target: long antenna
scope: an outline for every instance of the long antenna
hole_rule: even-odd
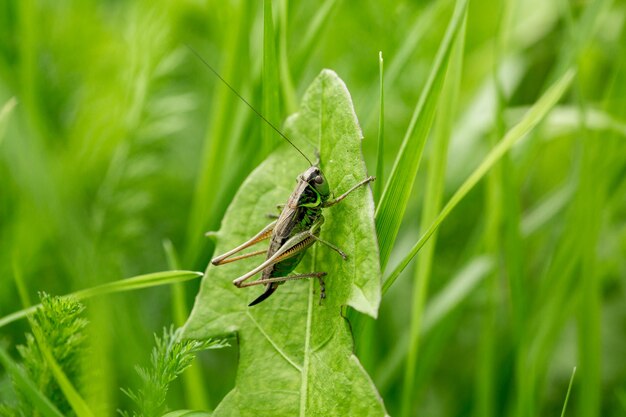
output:
[[[295,149],[308,161],[310,165],[313,165],[309,158],[305,154],[282,132],[261,113],[255,108],[243,97],[200,55],[195,49],[190,46],[191,45],[185,44],[195,56],[208,68],[239,98],[251,109],[274,130],[283,138]]]

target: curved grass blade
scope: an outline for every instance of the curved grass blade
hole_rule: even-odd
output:
[[[278,53],[279,57],[279,78],[284,106],[284,112],[289,115],[297,110],[297,97],[291,73],[289,55],[287,42],[288,38],[288,0],[279,0],[279,49]]]
[[[202,411],[184,410],[176,410],[178,411],[173,411],[166,414],[162,417],[208,417],[212,416],[212,413]]]
[[[297,80],[301,76],[305,69],[314,49],[320,44],[318,41],[320,35],[325,26],[330,21],[329,17],[339,0],[327,0],[317,8],[317,11],[314,16],[310,19],[310,23],[306,29],[298,48],[295,53],[295,58],[293,59],[294,67],[294,75]]]
[[[573,384],[574,379],[576,372],[576,367],[574,367],[572,373],[568,387],[568,388],[564,402],[562,409],[561,416],[561,417],[565,417],[565,414],[570,395]]]
[[[199,272],[187,271],[166,271],[136,276],[131,278],[103,284],[94,287],[81,290],[66,295],[66,297],[72,297],[78,299],[83,299],[106,294],[129,291],[163,285],[183,282],[201,277],[203,274]],[[38,304],[25,309],[21,310],[8,315],[0,319],[0,328],[15,321],[26,317],[42,305]]]
[[[443,197],[447,165],[448,147],[453,125],[457,99],[459,93],[465,40],[466,18],[464,18],[461,29],[455,39],[448,69],[448,75],[443,86],[441,96],[441,107],[438,111],[433,138],[433,151],[430,159],[427,164],[427,178],[422,216],[420,224],[424,225],[429,224],[434,220],[440,208]],[[424,304],[427,296],[437,240],[436,231],[418,256],[418,261],[413,283],[411,309],[409,346],[404,376],[401,405],[402,415],[407,416],[413,413],[415,379],[418,357]]]
[[[222,83],[217,83],[212,100],[209,127],[205,135],[197,180],[187,224],[187,245],[182,253],[182,260],[185,265],[194,265],[205,244],[201,231],[212,230],[218,227],[219,214],[223,203],[220,193],[224,190],[224,181],[232,167],[226,165],[227,159],[223,156],[227,155],[233,142],[221,139],[227,137],[235,139],[246,118],[238,117],[238,106],[242,105],[237,97]],[[231,7],[229,31],[224,37],[226,43],[223,49],[229,51],[244,51],[248,49],[248,33],[240,29],[249,25],[252,12],[250,7]],[[245,54],[226,54],[218,73],[236,88],[244,77],[244,73],[250,66]]]
[[[476,169],[459,188],[444,207],[435,220],[428,228],[409,252],[385,280],[383,284],[383,294],[387,291],[400,274],[455,207],[484,176],[496,162],[541,121],[549,111],[555,105],[571,84],[575,71],[570,69],[553,85],[544,94],[529,110],[521,121],[509,131],[505,136],[490,152]]]
[[[420,328],[420,335],[423,339],[434,330],[437,326],[463,303],[494,268],[494,259],[483,255],[473,259],[463,266],[459,270],[445,287],[431,299],[424,310],[422,324]],[[379,389],[384,392],[404,369],[409,346],[409,334],[405,332],[401,338],[397,341],[392,351],[377,366],[377,370],[375,374],[375,380]]]
[[[270,0],[264,0],[263,5],[263,17],[264,21],[263,42],[263,94],[262,113],[272,124],[277,125],[280,118],[280,113],[278,108],[280,101],[279,75],[277,61],[272,1]],[[263,155],[269,154],[275,147],[278,144],[275,133],[271,126],[263,124]]]
[[[13,97],[4,104],[0,110],[0,144],[2,144],[3,139],[8,118],[12,111],[15,107],[17,103],[17,98]]]
[[[418,52],[418,47],[424,39],[428,31],[432,28],[433,22],[439,22],[443,17],[453,3],[451,0],[441,0],[434,2],[430,2],[417,12],[416,16],[410,26],[410,31],[404,36],[400,45],[389,55],[385,73],[385,83],[389,86],[395,86],[399,76],[406,67],[410,60]],[[366,115],[363,121],[364,132],[369,132],[375,128],[377,110],[375,105],[371,99],[376,93],[375,86],[372,86],[367,93],[362,96],[360,104],[363,108],[363,113]]]
[[[382,191],[382,187],[384,183],[384,63],[382,51],[379,51],[379,101],[380,99],[379,116],[377,152],[376,176],[377,180],[374,186],[374,194],[377,201],[379,202]]]
[[[459,0],[443,40],[440,46],[432,69],[423,91],[416,106],[387,183],[376,211],[376,225],[380,248],[381,266],[384,271],[404,215],[420,163],[425,143],[429,133],[446,76],[448,63],[450,59],[453,41],[460,29],[467,9],[467,0]]]

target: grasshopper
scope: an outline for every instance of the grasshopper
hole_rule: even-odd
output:
[[[238,97],[309,162],[310,167],[297,177],[297,185],[285,204],[276,207],[281,209],[280,215],[250,239],[231,250],[212,259],[211,262],[215,267],[248,258],[265,254],[266,260],[245,274],[233,280],[233,284],[239,288],[261,285],[266,285],[265,291],[248,305],[253,306],[263,301],[275,292],[279,285],[287,281],[309,278],[319,279],[320,289],[320,302],[326,297],[324,279],[326,272],[316,272],[292,274],[309,248],[317,242],[328,247],[337,253],[345,260],[348,255],[335,245],[320,238],[321,228],[324,222],[323,209],[336,205],[358,188],[367,184],[376,178],[370,176],[357,183],[338,197],[334,199],[328,182],[319,166],[319,159],[314,165],[310,160],[284,133],[268,120],[246,100],[225,80],[194,50],[190,47],[191,51]],[[241,251],[269,238],[269,247],[265,250],[260,250],[236,256]],[[261,276],[258,280],[247,281],[260,272]]]

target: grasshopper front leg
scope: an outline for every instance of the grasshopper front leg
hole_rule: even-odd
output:
[[[348,195],[358,188],[375,180],[375,177],[371,176],[369,176],[363,180],[352,187],[347,191],[335,199],[326,201],[326,202],[322,204],[322,207],[329,207],[337,204],[347,197]]]
[[[313,235],[316,241],[317,241],[323,244],[331,249],[336,252],[346,261],[347,257],[346,253],[341,250],[340,248],[333,244],[320,238],[317,236]]]

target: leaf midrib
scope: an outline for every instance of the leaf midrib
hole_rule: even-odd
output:
[[[309,282],[307,317],[307,321],[305,331],[305,339],[303,356],[304,358],[303,365],[301,371],[300,407],[299,414],[301,417],[305,417],[306,410],[308,386],[308,373],[310,361],[310,344],[312,320],[313,296],[313,282],[312,278]]]
[[[301,376],[300,399],[299,416],[304,417],[306,414],[306,408],[308,397],[308,374],[310,362],[310,350],[311,334],[312,320],[313,298],[313,282],[312,278],[309,282],[307,317],[305,332],[303,359],[303,364]],[[323,131],[324,99],[324,80],[322,77],[320,84],[320,94],[319,123],[318,148],[321,156],[321,147]],[[316,247],[311,248],[313,263],[313,270],[316,270]]]
[[[300,372],[302,372],[302,367],[299,365],[287,355],[271,337],[262,327],[256,320],[253,316],[248,310],[246,314],[257,328],[278,353],[281,356],[291,365]]]

